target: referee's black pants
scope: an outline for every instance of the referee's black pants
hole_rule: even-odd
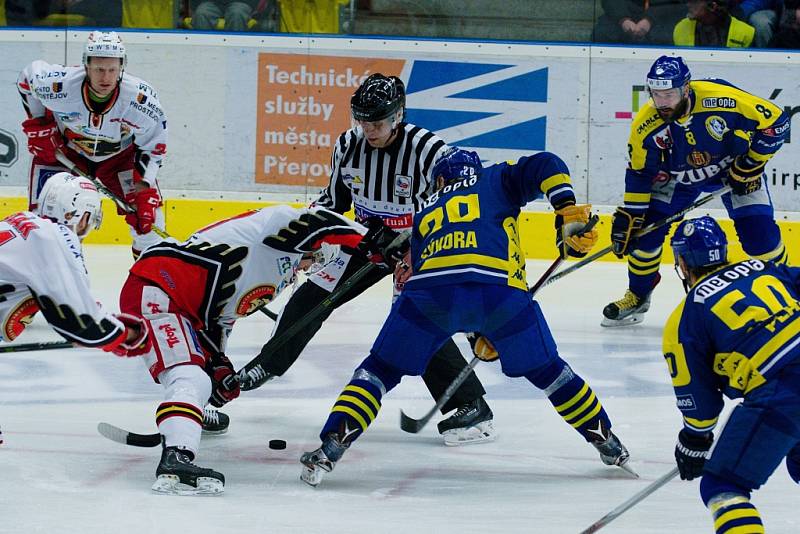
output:
[[[379,267],[374,269],[350,288],[335,305],[330,307],[317,319],[309,323],[288,340],[273,348],[272,340],[277,340],[283,333],[328,296],[330,292],[309,281],[302,284],[294,293],[283,309],[274,336],[261,348],[261,354],[266,356],[266,364],[262,365],[266,372],[279,376],[283,375],[297,359],[303,350],[335,308],[356,297],[390,273],[387,268]],[[433,398],[437,401],[467,363],[467,362],[451,338],[433,357],[422,377]],[[486,393],[476,374],[471,373],[441,410],[443,414],[477,399]],[[353,255],[339,280],[340,285],[362,267],[368,261]]]

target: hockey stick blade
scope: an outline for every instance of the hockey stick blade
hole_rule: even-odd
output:
[[[435,414],[450,398],[453,394],[467,378],[472,372],[474,368],[481,360],[476,356],[463,368],[459,374],[447,388],[436,404],[425,416],[418,420],[412,418],[407,415],[401,410],[401,417],[400,426],[402,430],[411,433],[418,433],[430,420]]]
[[[136,434],[107,423],[101,422],[97,424],[97,429],[100,434],[110,440],[121,444],[142,447],[155,447],[161,444],[161,436],[159,433],[151,434]]]
[[[678,475],[679,471],[677,466],[667,473],[661,476],[639,492],[594,523],[589,527],[579,534],[592,534],[604,527],[629,509],[643,500]]]
[[[0,346],[0,353],[4,353],[28,351],[48,350],[55,349],[64,349],[75,348],[75,345],[66,341],[56,341],[54,342],[28,343],[4,345]]]

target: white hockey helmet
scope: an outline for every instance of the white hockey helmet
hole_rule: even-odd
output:
[[[101,199],[96,187],[89,179],[73,175],[67,172],[59,172],[49,177],[45,183],[39,195],[37,211],[39,215],[53,220],[69,227],[77,233],[77,225],[85,213],[89,213],[88,222],[82,234],[77,234],[82,239],[92,230],[100,227],[102,219]]]
[[[118,33],[113,31],[109,32],[93,31],[89,35],[84,47],[83,58],[83,65],[87,66],[89,57],[103,57],[120,58],[122,71],[126,68],[127,60],[126,50]]]

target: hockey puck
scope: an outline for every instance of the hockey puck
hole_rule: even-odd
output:
[[[287,449],[286,448],[287,444],[285,440],[275,439],[268,441],[268,445],[270,449],[279,450]]]

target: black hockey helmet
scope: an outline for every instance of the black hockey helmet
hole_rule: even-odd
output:
[[[351,110],[353,118],[357,121],[375,122],[393,116],[396,112],[404,110],[405,105],[405,88],[402,80],[394,76],[387,77],[379,73],[374,73],[363,82],[353,95],[351,99]]]

